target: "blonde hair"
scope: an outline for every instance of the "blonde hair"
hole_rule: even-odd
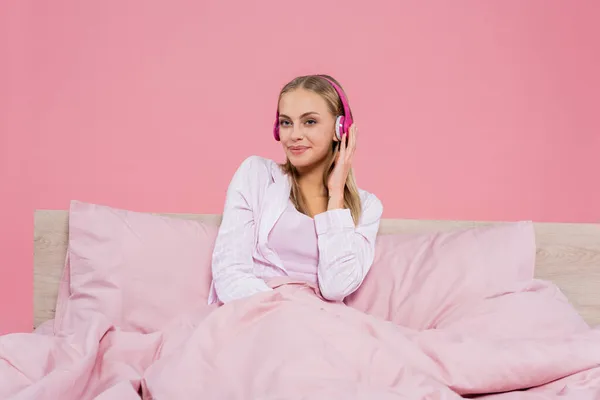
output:
[[[297,77],[285,85],[280,92],[279,99],[286,93],[300,88],[311,91],[321,96],[326,102],[331,113],[335,116],[342,115],[344,110],[341,99],[336,91],[333,87],[325,78],[334,81],[341,89],[341,85],[333,78],[327,75],[309,75]],[[344,187],[344,208],[349,209],[355,225],[357,225],[361,215],[362,209],[360,197],[353,173],[351,168]],[[299,211],[306,214],[308,210],[307,209],[306,201],[302,195],[298,182],[298,171],[287,158],[285,163],[281,165],[282,171],[290,176],[291,188],[290,199]],[[333,170],[336,152],[341,142],[333,141],[331,150],[326,161],[326,166],[323,177],[323,183],[326,189],[330,174]]]

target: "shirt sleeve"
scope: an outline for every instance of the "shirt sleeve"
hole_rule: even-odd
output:
[[[356,227],[349,209],[333,209],[314,216],[318,240],[319,255],[318,280],[322,296],[328,300],[340,301],[358,289],[371,267],[374,258],[376,238],[379,228],[383,207],[378,198],[371,194],[365,201],[363,212],[358,225]]]
[[[252,199],[261,182],[260,177],[260,168],[264,168],[255,157],[249,157],[241,165],[235,173],[228,187],[222,220],[215,243],[212,259],[212,272],[215,291],[220,301],[225,303],[258,293],[272,290],[263,280],[254,275],[253,270],[254,262],[252,256],[255,239],[255,224]]]

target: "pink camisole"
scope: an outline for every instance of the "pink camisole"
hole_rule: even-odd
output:
[[[317,236],[314,220],[308,216],[298,211],[290,200],[288,205],[272,229],[268,237],[269,245],[278,255],[282,262],[284,267],[290,278],[305,281],[310,283],[317,284],[317,271],[319,259]]]

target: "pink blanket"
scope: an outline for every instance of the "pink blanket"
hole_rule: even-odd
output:
[[[323,301],[311,287],[296,282],[271,282],[276,290],[222,306],[200,307],[196,312],[178,316],[160,332],[149,334],[122,331],[108,323],[102,315],[67,313],[64,326],[71,327],[55,335],[42,329],[36,333],[8,335],[0,338],[0,399],[139,399],[142,392],[145,399],[383,399],[452,399],[479,393],[490,399],[544,399],[562,397],[576,399],[600,399],[600,330],[573,324],[567,329],[545,303],[556,301],[551,285],[534,281],[528,287],[500,296],[501,302],[490,302],[490,310],[481,309],[481,315],[467,323],[418,332],[369,316],[342,304]],[[522,293],[529,293],[532,301],[523,301]]]

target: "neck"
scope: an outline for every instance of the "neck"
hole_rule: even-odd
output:
[[[327,196],[327,190],[323,182],[323,177],[325,165],[321,164],[320,165],[314,166],[309,169],[298,170],[298,184],[305,196],[310,197],[314,197]]]

